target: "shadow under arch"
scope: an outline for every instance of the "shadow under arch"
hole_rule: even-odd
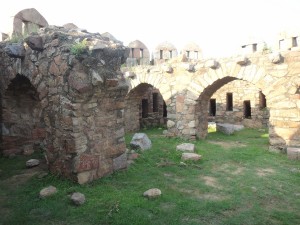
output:
[[[7,87],[3,92],[1,96],[1,139],[2,137],[1,148],[3,155],[10,156],[8,155],[23,154],[29,154],[38,149],[43,145],[43,142],[46,137],[46,129],[42,114],[43,112],[38,92],[27,77],[17,74],[10,82]]]
[[[267,102],[266,97],[263,93],[263,91],[254,84],[246,80],[237,78],[235,77],[227,76],[217,80],[210,85],[207,86],[199,96],[197,100],[197,103],[195,107],[195,115],[196,129],[196,133],[197,137],[202,139],[206,137],[207,136],[207,132],[209,116],[209,103],[211,98],[214,94],[216,92],[221,88],[226,85],[234,81],[242,81],[246,83],[248,83],[256,89],[257,89],[258,94],[260,92],[262,93],[264,97],[266,102],[265,103]],[[241,101],[238,106],[234,106],[236,107],[243,108],[242,110],[243,115],[236,118],[231,118],[234,120],[238,118],[234,123],[238,123],[243,124],[243,123],[246,118],[244,118],[245,114],[245,108],[244,110],[245,105],[241,105]],[[222,121],[232,123],[232,121],[226,121],[226,118],[222,118]],[[233,93],[233,96],[237,93],[238,95],[239,91],[235,92],[233,92],[235,89],[231,90]],[[263,113],[267,115],[267,120],[269,120],[269,113]],[[250,108],[250,114],[252,109],[251,110],[251,105]],[[230,110],[233,112],[233,109]],[[244,97],[243,100],[245,100]],[[249,103],[250,105],[250,100]]]
[[[155,87],[150,84],[146,83],[141,83],[129,91],[125,98],[124,118],[125,122],[125,132],[140,130],[139,129],[144,127],[165,126],[167,119],[167,109],[166,104],[158,88]]]

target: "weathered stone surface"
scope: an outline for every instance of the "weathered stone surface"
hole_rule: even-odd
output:
[[[288,159],[295,160],[300,160],[300,148],[288,147],[287,150],[287,155]]]
[[[77,192],[76,192],[72,194],[70,198],[73,204],[77,205],[78,206],[79,206],[85,203],[86,199],[84,194]]]
[[[48,22],[46,20],[37,10],[33,8],[28,8],[30,9],[26,9],[22,10],[19,12],[14,16],[13,27],[13,34],[16,35],[22,35],[23,29],[23,22],[25,25],[24,31],[28,34],[33,31],[35,31],[39,28],[42,27],[46,27],[48,26]]]
[[[56,193],[57,192],[57,188],[53,186],[48,186],[50,187],[43,188],[40,192],[39,194],[40,198],[45,198],[50,196]]]
[[[153,189],[150,189],[144,192],[143,195],[145,197],[150,198],[148,199],[155,198],[159,197],[162,193],[160,189],[156,188],[151,188]]]
[[[152,146],[151,140],[148,137],[145,133],[135,133],[130,143],[130,146],[135,149],[139,149],[144,150],[150,149]]]
[[[182,151],[185,152],[194,152],[195,150],[195,145],[190,143],[184,143],[182,144],[181,144],[177,146],[176,145],[176,150]]]
[[[168,73],[172,73],[173,72],[173,68],[171,66],[167,65],[166,65],[164,66],[163,67],[163,71]]]
[[[170,128],[174,127],[175,126],[175,122],[171,120],[168,120],[167,123],[167,127]]]
[[[217,123],[216,126],[217,131],[221,132],[228,135],[232,134],[236,131],[238,131],[244,129],[244,126],[242,125],[237,125],[225,123],[223,124],[221,123]]]
[[[211,68],[212,69],[216,69],[218,66],[218,62],[216,60],[212,59],[208,60],[205,64],[205,66]]]
[[[272,63],[277,64],[281,62],[283,58],[282,57],[280,53],[278,52],[274,52],[276,53],[271,53],[269,56],[269,58]]]
[[[113,159],[113,167],[114,171],[123,169],[127,168],[127,153],[125,153],[123,154],[118,157]]]
[[[200,160],[202,156],[198,154],[194,153],[182,153],[182,155],[181,159],[184,161],[196,161]]]
[[[66,29],[77,29],[78,28],[75,24],[71,23],[66,23],[68,24],[65,24],[62,26]]]
[[[240,65],[246,65],[248,62],[249,61],[247,57],[245,56],[241,56],[236,59],[236,63]]]
[[[32,50],[42,51],[44,48],[42,37],[41,37],[37,35],[35,36],[30,36],[25,39],[25,41]]]
[[[31,159],[26,162],[26,166],[27,168],[31,168],[39,165],[40,163],[41,162],[37,159]]]
[[[25,54],[25,49],[23,45],[18,43],[13,43],[8,45],[4,48],[4,49],[6,53],[7,55],[8,53],[8,56],[15,58],[24,58]]]
[[[130,71],[126,71],[124,76],[126,77],[124,78],[135,79],[136,78],[136,74]]]

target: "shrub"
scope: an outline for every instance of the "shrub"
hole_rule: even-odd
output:
[[[83,54],[85,51],[86,53],[87,47],[87,43],[86,39],[85,39],[81,41],[72,45],[70,50],[72,54],[76,55],[77,56]]]

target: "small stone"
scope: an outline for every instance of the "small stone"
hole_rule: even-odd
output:
[[[81,193],[77,192],[76,192],[71,195],[71,199],[73,203],[74,204],[78,206],[84,204],[84,203],[86,199],[85,200],[85,195]]]
[[[194,152],[195,150],[195,145],[190,143],[185,143],[178,145],[176,148],[176,150],[186,152]]]
[[[39,165],[40,163],[41,162],[37,159],[31,159],[26,162],[26,166],[27,168],[31,168]]]
[[[197,161],[201,159],[202,156],[198,154],[194,153],[183,153],[181,159],[184,161],[189,160],[193,161]]]
[[[187,164],[183,162],[180,162],[179,165],[182,166],[187,166]]]
[[[39,194],[40,198],[45,198],[50,196],[56,193],[57,192],[57,188],[53,186],[48,186],[50,187],[43,188],[40,192]]]
[[[37,178],[40,179],[41,179],[47,176],[49,174],[46,172],[42,172],[38,174]]]
[[[150,189],[144,192],[143,195],[144,197],[151,198],[155,198],[160,196],[161,194],[161,190],[157,188],[153,188],[151,189]]]
[[[139,154],[137,153],[133,153],[129,155],[128,158],[130,160],[134,160],[138,158],[139,156]]]
[[[287,155],[288,159],[293,160],[300,160],[300,148],[298,148],[288,147],[287,150]]]

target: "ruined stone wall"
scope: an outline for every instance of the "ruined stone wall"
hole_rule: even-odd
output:
[[[269,128],[270,150],[280,150],[285,151],[287,146],[300,146],[300,109],[300,64],[299,66],[300,55],[300,51],[288,51],[279,53],[265,54],[259,53],[216,60],[204,60],[197,62],[187,62],[180,58],[160,65],[138,68],[133,68],[137,77],[128,81],[131,90],[142,83],[147,83],[160,90],[161,93],[167,104],[168,116],[168,123],[167,123],[169,135],[174,135],[189,139],[194,139],[195,137],[204,138],[207,134],[209,101],[213,94],[225,85],[236,80],[242,80],[250,83],[265,94],[269,116]]]
[[[123,77],[119,71],[120,65],[126,61],[126,48],[119,43],[108,41],[97,34],[92,34],[80,29],[71,30],[55,27],[48,27],[26,38],[24,42],[13,44],[6,42],[1,43],[0,50],[0,61],[1,105],[4,106],[1,115],[1,126],[14,130],[14,118],[9,118],[8,114],[22,118],[16,126],[20,132],[10,133],[1,132],[3,141],[11,135],[19,139],[29,128],[42,127],[45,131],[45,136],[41,136],[46,156],[51,172],[62,175],[83,183],[96,179],[119,169],[126,167],[126,158],[123,154],[125,150],[124,129],[124,99],[128,88]],[[27,91],[20,89],[18,96],[11,93],[13,81],[19,75],[26,78],[32,87],[26,88]],[[85,45],[81,52],[73,50],[78,47],[79,43]],[[2,154],[9,146],[5,144],[1,146]],[[35,98],[27,106],[23,105],[28,103],[30,98]],[[11,99],[9,104],[7,98]],[[35,89],[37,93],[32,93]]]
[[[242,124],[247,127],[257,128],[266,127],[268,126],[269,116],[268,110],[265,106],[264,108],[261,107],[260,90],[252,84],[248,82],[239,80],[235,80],[225,85],[218,90],[212,95],[211,99],[215,99],[216,103],[216,116],[209,115],[208,121],[223,123]],[[244,107],[244,101],[250,101],[251,105],[251,118],[245,118]],[[227,108],[227,93],[233,93],[233,109],[229,111]]]

